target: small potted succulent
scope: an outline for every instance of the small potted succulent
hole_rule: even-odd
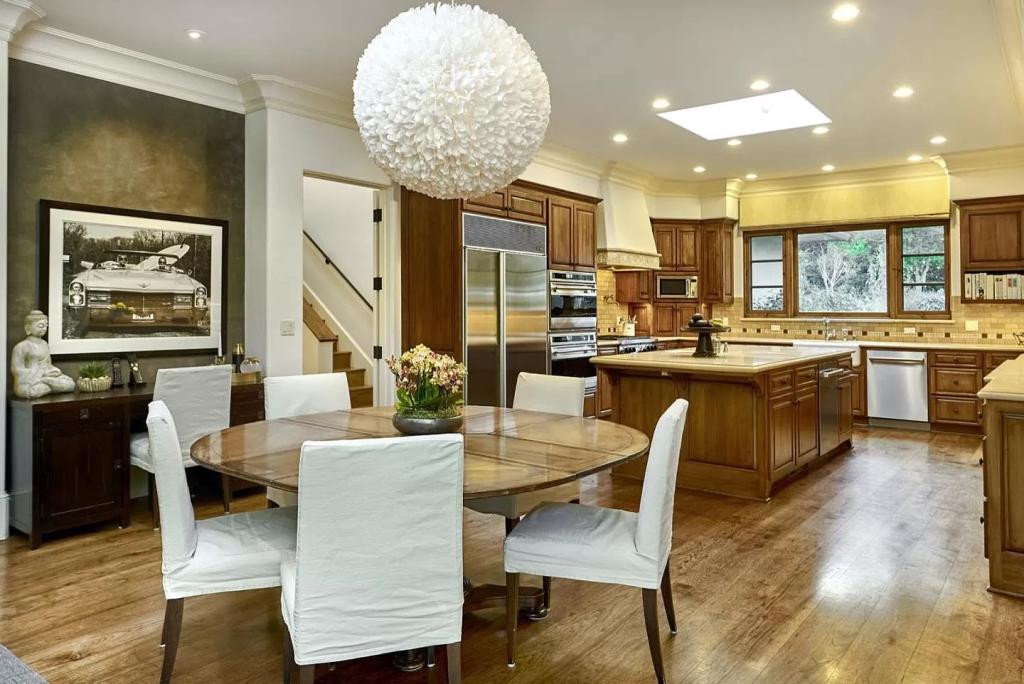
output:
[[[392,357],[387,360],[388,367],[396,377],[397,400],[392,421],[397,431],[409,435],[435,434],[459,431],[462,425],[462,390],[466,373],[466,367],[449,356],[436,353],[424,345],[419,345],[402,354],[399,358]]]
[[[82,365],[79,369],[79,377],[77,383],[78,389],[84,392],[97,392],[109,390],[112,384],[112,379],[105,364],[101,362],[93,362]]]

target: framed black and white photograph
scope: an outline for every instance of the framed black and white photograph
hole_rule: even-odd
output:
[[[40,300],[50,317],[48,341],[52,354],[82,354],[220,349],[222,344],[225,261],[227,221],[42,200],[40,207],[42,234],[41,247]]]

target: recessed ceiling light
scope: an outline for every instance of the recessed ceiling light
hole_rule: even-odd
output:
[[[708,140],[718,140],[762,133],[831,123],[830,119],[794,89],[782,91],[723,102],[660,113],[659,116]]]
[[[732,138],[726,143],[730,146],[734,146],[732,147],[738,146],[742,144],[742,140],[741,140],[737,138]]]
[[[908,156],[907,160],[914,163],[922,161],[923,157],[919,154],[914,153]]]
[[[826,164],[821,167],[822,171],[829,172],[833,171],[835,170],[835,166],[831,164]]]
[[[934,145],[939,145],[944,144],[947,140],[943,135],[937,135],[930,139],[930,143]]]
[[[818,135],[823,135],[829,132],[829,126],[816,126],[812,131],[813,134]]]
[[[703,166],[698,165],[693,168],[693,172],[700,174],[705,172],[706,168]]]
[[[767,89],[771,86],[769,82],[763,79],[757,79],[750,84],[750,89],[756,91],[762,91]]]
[[[617,143],[621,144],[626,142],[629,140],[628,136],[624,133],[617,133],[612,136],[612,140]]]
[[[914,94],[914,89],[909,86],[904,85],[896,88],[893,92],[893,96],[897,98],[908,98]]]
[[[755,173],[747,173],[744,177],[748,180],[753,180],[757,179],[758,175]]]
[[[859,14],[860,10],[856,4],[847,2],[848,3],[842,3],[835,7],[831,15],[834,20],[838,22],[849,22],[856,18]]]
[[[196,40],[197,41],[205,37],[206,33],[199,29],[185,29],[185,35],[192,40]]]
[[[670,106],[670,102],[665,98],[656,98],[652,103],[652,107],[655,109],[665,109]]]

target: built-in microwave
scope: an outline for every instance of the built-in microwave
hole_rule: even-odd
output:
[[[656,299],[698,299],[698,276],[689,275],[659,274],[656,277]]]

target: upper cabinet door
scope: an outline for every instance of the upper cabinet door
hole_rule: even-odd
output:
[[[675,226],[654,226],[653,230],[656,249],[661,256],[660,265],[663,270],[668,270],[675,271],[679,270],[677,244],[677,231]]]
[[[1024,200],[1017,200],[969,204],[962,205],[960,217],[962,262],[964,270],[996,270],[1024,268]]]
[[[508,187],[480,197],[467,200],[463,200],[462,206],[463,211],[482,214],[504,217],[508,217]]]
[[[596,265],[596,207],[590,203],[573,202],[573,236],[574,264],[578,270],[593,270]]]
[[[548,259],[549,267],[553,269],[572,270],[574,261],[573,219],[574,209],[572,200],[551,196],[548,201],[549,231]]]
[[[700,235],[698,226],[689,225],[677,226],[675,239],[676,243],[676,260],[675,270],[683,272],[696,272],[699,268],[699,257]]]
[[[507,199],[508,215],[510,219],[540,223],[547,223],[547,198],[545,194],[517,186],[512,185],[507,188]]]

